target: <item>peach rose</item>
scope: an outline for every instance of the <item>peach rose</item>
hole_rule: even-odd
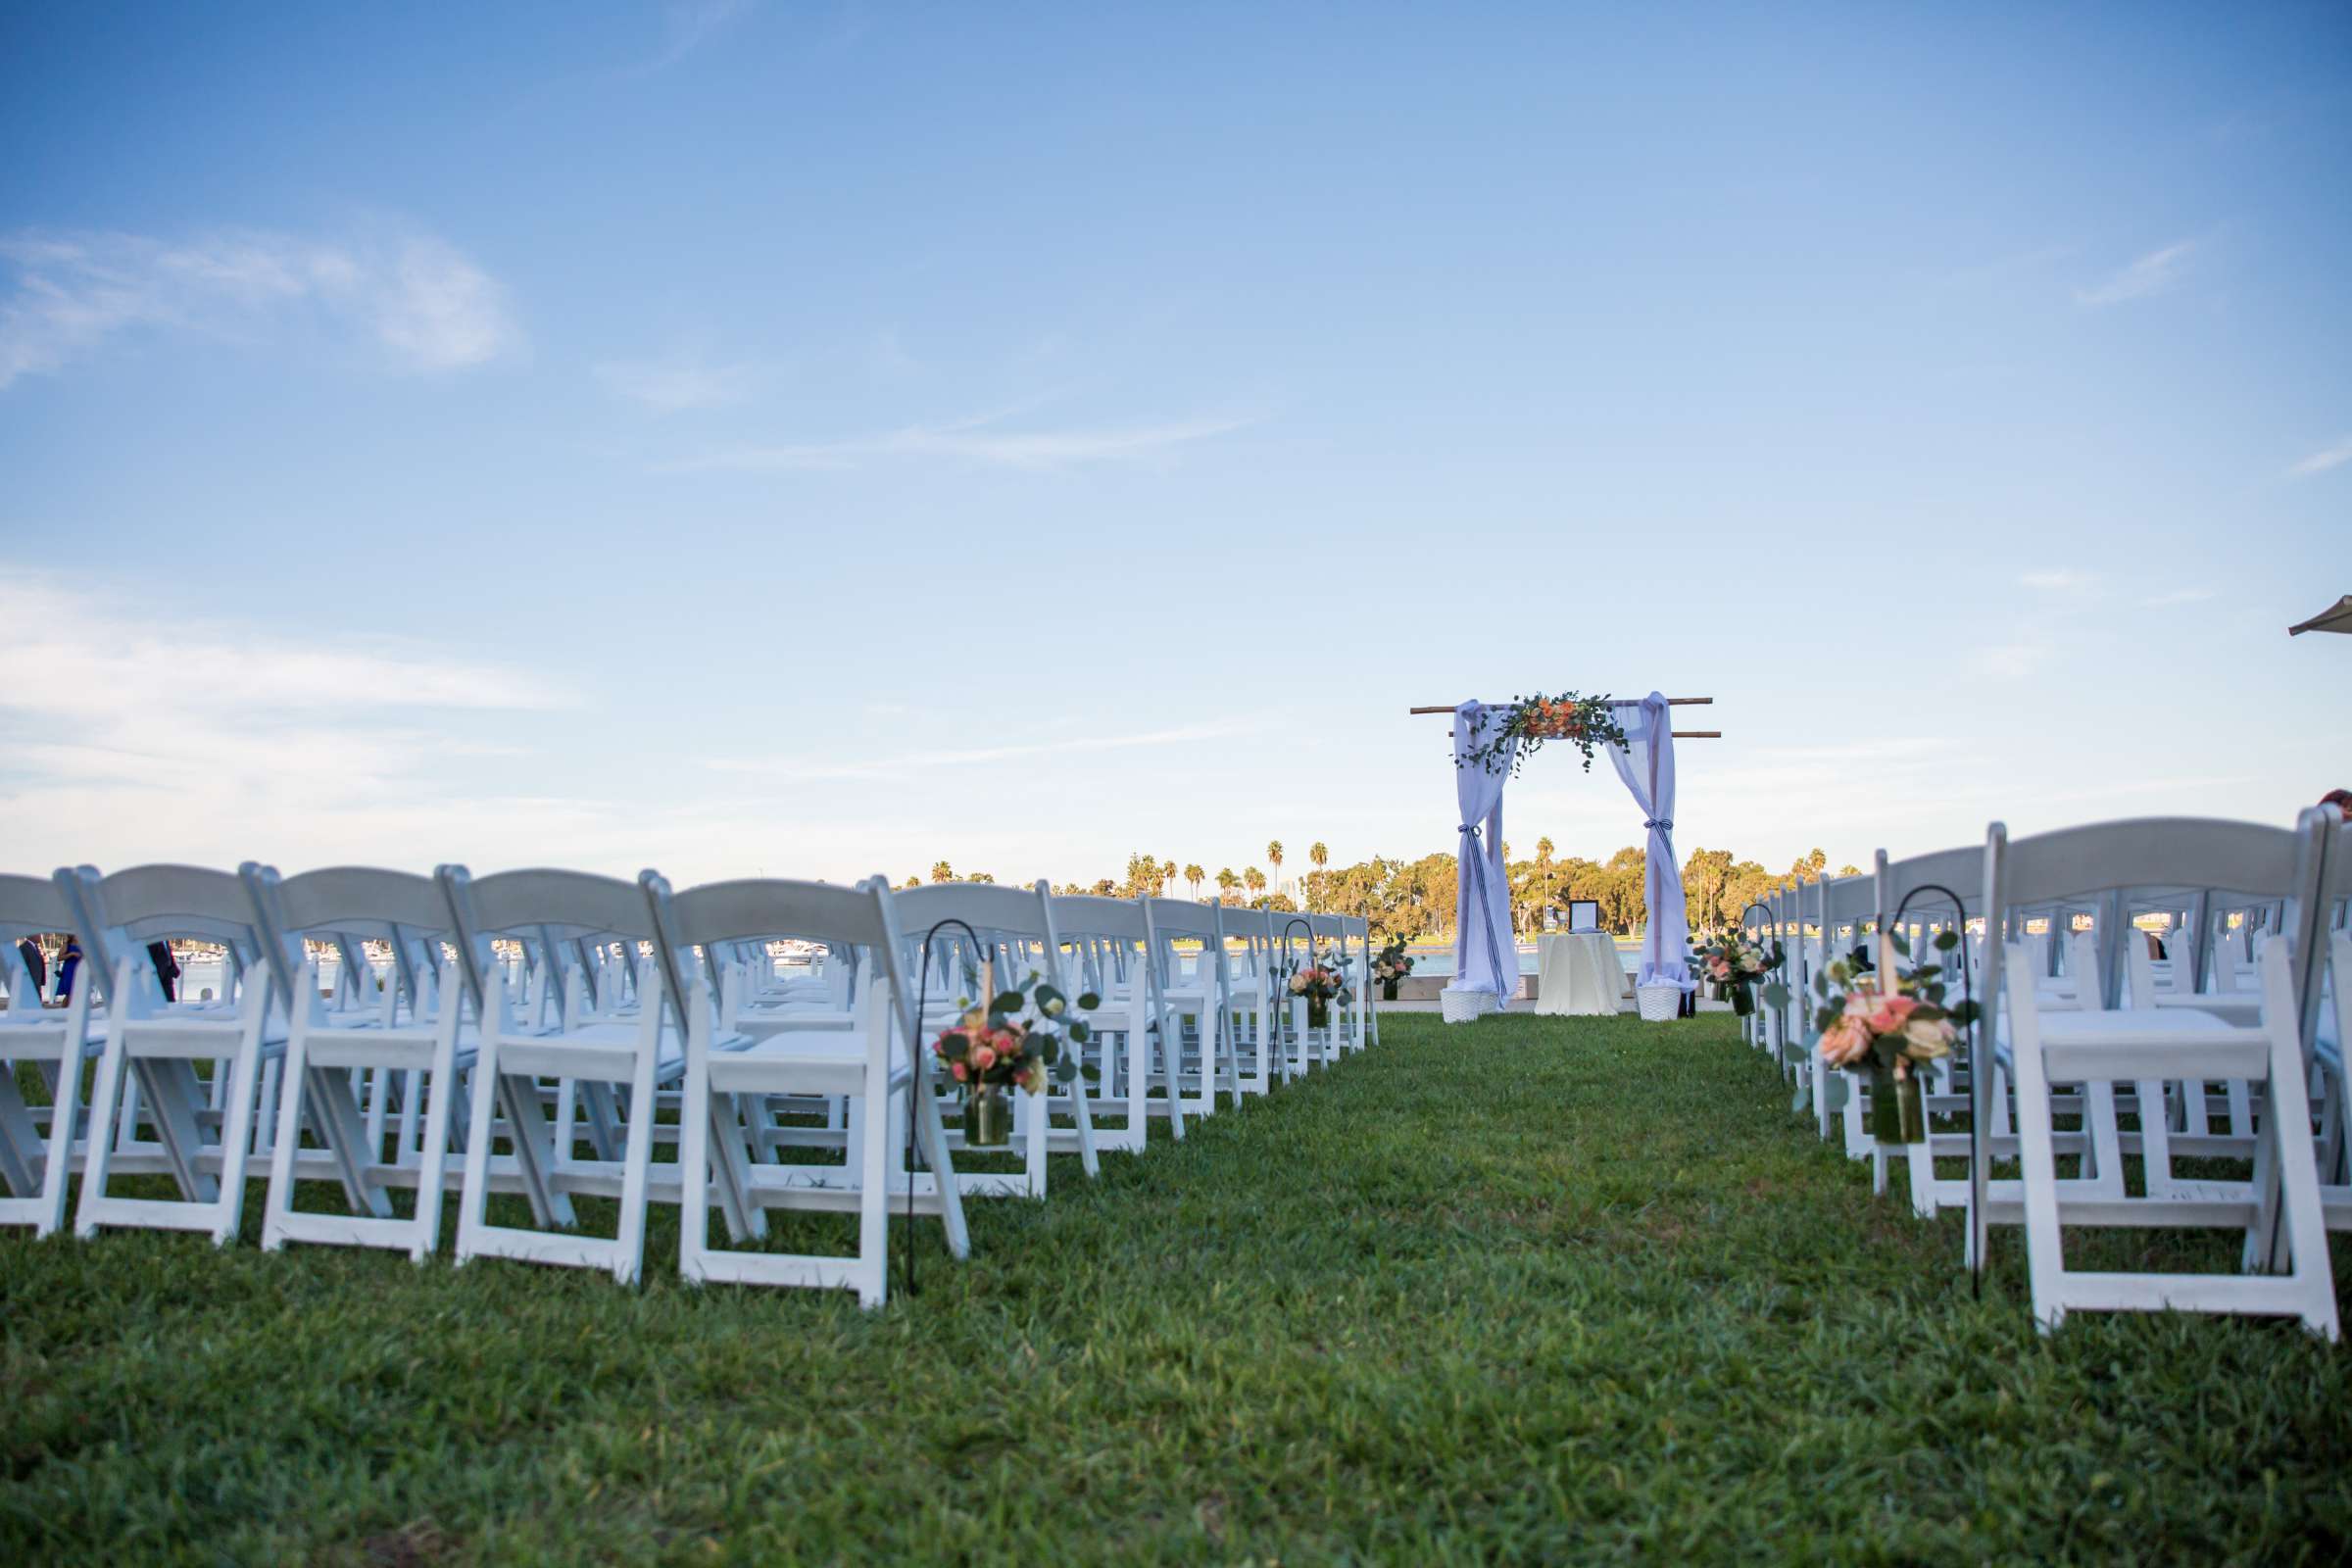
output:
[[[1850,1013],[1838,1019],[1823,1032],[1819,1046],[1822,1061],[1833,1067],[1844,1067],[1858,1060],[1868,1052],[1872,1039],[1868,1024]]]

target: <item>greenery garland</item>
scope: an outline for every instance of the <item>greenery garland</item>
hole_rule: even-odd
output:
[[[1490,772],[1500,770],[1503,757],[1511,756],[1510,771],[1515,777],[1526,760],[1549,740],[1567,740],[1582,754],[1584,770],[1590,771],[1598,744],[1625,746],[1627,736],[1615,716],[1615,706],[1605,694],[1583,697],[1569,690],[1551,698],[1540,693],[1512,699],[1505,721],[1490,735],[1482,714],[1481,739],[1457,757],[1457,766],[1480,765]]]

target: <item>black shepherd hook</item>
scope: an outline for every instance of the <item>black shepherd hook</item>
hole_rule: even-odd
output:
[[[1899,930],[1903,914],[1913,899],[1924,893],[1936,893],[1951,901],[1958,916],[1956,952],[1966,1008],[1972,1016],[1966,1027],[1971,1085],[1971,1157],[1972,1185],[1982,1154],[1982,1115],[1979,1110],[1984,1089],[1990,1081],[1980,1078],[1980,1065],[1975,1058],[1976,1012],[1967,944],[1967,917],[1964,900],[1941,884],[1923,884],[1908,892],[1881,927],[1882,936]],[[1973,1246],[1972,1290],[1980,1300],[1990,1228],[1983,1223],[1983,1216],[1974,1212],[1972,1187],[1971,1236],[1983,1235],[1985,1246]]]
[[[950,917],[936,922],[924,935],[918,957],[918,1000],[909,1046],[909,1058],[914,1072],[926,1072],[929,1065],[921,1060],[923,1018],[927,1004],[927,991],[932,944],[940,932],[951,927],[961,929],[977,951],[981,944],[976,931],[961,919]],[[901,1248],[903,1283],[907,1295],[919,1294],[915,1276],[912,1244],[915,1197],[914,1174],[918,1155],[917,1107],[910,1103],[907,1121],[907,1200],[904,1241]],[[872,1119],[877,1112],[874,1107],[868,1106],[868,1136],[875,1134]],[[978,1003],[984,1006],[988,999],[980,997]],[[945,1191],[941,1195],[945,1213]]]

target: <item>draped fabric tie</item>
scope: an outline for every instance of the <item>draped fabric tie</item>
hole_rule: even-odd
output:
[[[1488,871],[1484,856],[1479,853],[1478,845],[1483,836],[1480,825],[1475,823],[1462,823],[1457,831],[1470,835],[1474,847],[1463,856],[1471,867],[1471,881],[1482,916],[1489,906],[1489,892]]]
[[[1644,821],[1646,829],[1671,833],[1675,824],[1671,818],[1651,818]]]

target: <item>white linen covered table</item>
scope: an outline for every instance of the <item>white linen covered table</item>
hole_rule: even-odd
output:
[[[1602,932],[1574,932],[1543,935],[1538,942],[1538,980],[1535,1011],[1540,1014],[1613,1015],[1618,1012],[1626,976],[1613,938]]]

